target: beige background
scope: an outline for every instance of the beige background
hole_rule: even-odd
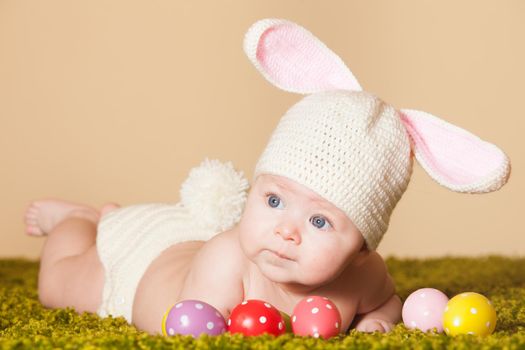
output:
[[[482,195],[453,194],[430,179],[417,163],[408,191],[395,209],[389,230],[379,248],[380,254],[407,257],[490,254],[525,255],[525,236],[523,227],[524,157],[525,1],[509,1],[244,1],[0,1],[0,257],[38,257],[44,239],[25,237],[22,220],[24,208],[33,198],[56,197],[98,206],[109,200],[126,205],[145,202],[179,201],[179,187],[191,168],[207,157],[231,161],[250,178],[256,161],[279,117],[302,96],[281,91],[269,84],[248,61],[242,50],[243,34],[254,21],[267,17],[287,18],[306,27],[343,58],[366,90],[373,92],[396,107],[420,109],[433,113],[501,147],[511,158],[513,170],[509,183],[499,192]]]

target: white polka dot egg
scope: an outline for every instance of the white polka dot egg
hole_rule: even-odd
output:
[[[232,333],[241,333],[247,336],[254,336],[266,333],[278,336],[286,332],[286,327],[285,322],[279,310],[269,303],[263,300],[251,299],[250,300],[246,300],[234,307],[228,319],[228,331]]]
[[[162,325],[163,334],[170,336],[178,334],[189,335],[196,337],[203,333],[211,335],[218,335],[226,331],[226,323],[223,317],[218,310],[211,305],[202,301],[196,300],[183,300],[171,307],[165,314],[163,318]]]
[[[326,339],[338,335],[341,330],[341,316],[339,311],[335,304],[326,297],[318,296],[308,296],[300,301],[295,307],[291,316],[291,321],[293,333],[299,335],[306,336],[321,337]]]
[[[432,288],[421,288],[410,294],[403,304],[402,313],[402,318],[406,327],[410,329],[419,329],[424,332],[434,329],[439,333],[443,332],[443,313],[449,299],[444,293],[439,290]]]
[[[445,309],[443,319],[443,327],[447,335],[468,334],[484,336],[491,334],[495,329],[497,318],[495,310],[490,300],[480,294],[472,292],[467,292],[456,295],[448,302]]]

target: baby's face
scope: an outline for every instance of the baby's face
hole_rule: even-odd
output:
[[[243,215],[239,224],[241,247],[248,258],[258,266],[263,275],[274,282],[299,284],[310,286],[320,286],[334,279],[359,255],[366,254],[363,237],[353,223],[342,211],[307,188],[284,177],[264,174],[257,178],[250,191]]]

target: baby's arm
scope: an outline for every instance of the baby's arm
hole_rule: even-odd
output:
[[[369,313],[358,315],[354,321],[356,322],[355,329],[362,332],[371,332],[375,331],[384,332],[389,332],[394,328],[395,324],[399,322],[402,308],[402,303],[400,298],[394,293],[386,302],[379,307]]]
[[[401,312],[403,305],[400,298],[395,293],[394,282],[388,272],[382,259],[376,259],[375,263],[371,264],[368,276],[377,276],[377,278],[369,277],[367,282],[366,289],[359,304],[356,316],[352,322],[352,327],[361,332],[371,332],[376,331],[383,332],[387,332],[391,331],[395,324],[401,320]]]
[[[226,320],[232,308],[243,300],[244,293],[242,283],[242,263],[236,247],[237,242],[227,233],[223,233],[214,237],[207,242],[196,255],[193,261],[179,297],[179,301],[187,299],[195,299],[203,301],[217,308]]]

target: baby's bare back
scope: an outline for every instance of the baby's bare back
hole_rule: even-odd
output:
[[[177,301],[185,279],[189,272],[191,263],[194,257],[199,250],[206,242],[202,241],[187,241],[175,245],[167,249],[158,257],[152,262],[141,279],[138,286],[133,304],[132,321],[134,325],[143,330],[153,333],[161,333],[161,325],[163,316],[169,307],[173,306]]]

